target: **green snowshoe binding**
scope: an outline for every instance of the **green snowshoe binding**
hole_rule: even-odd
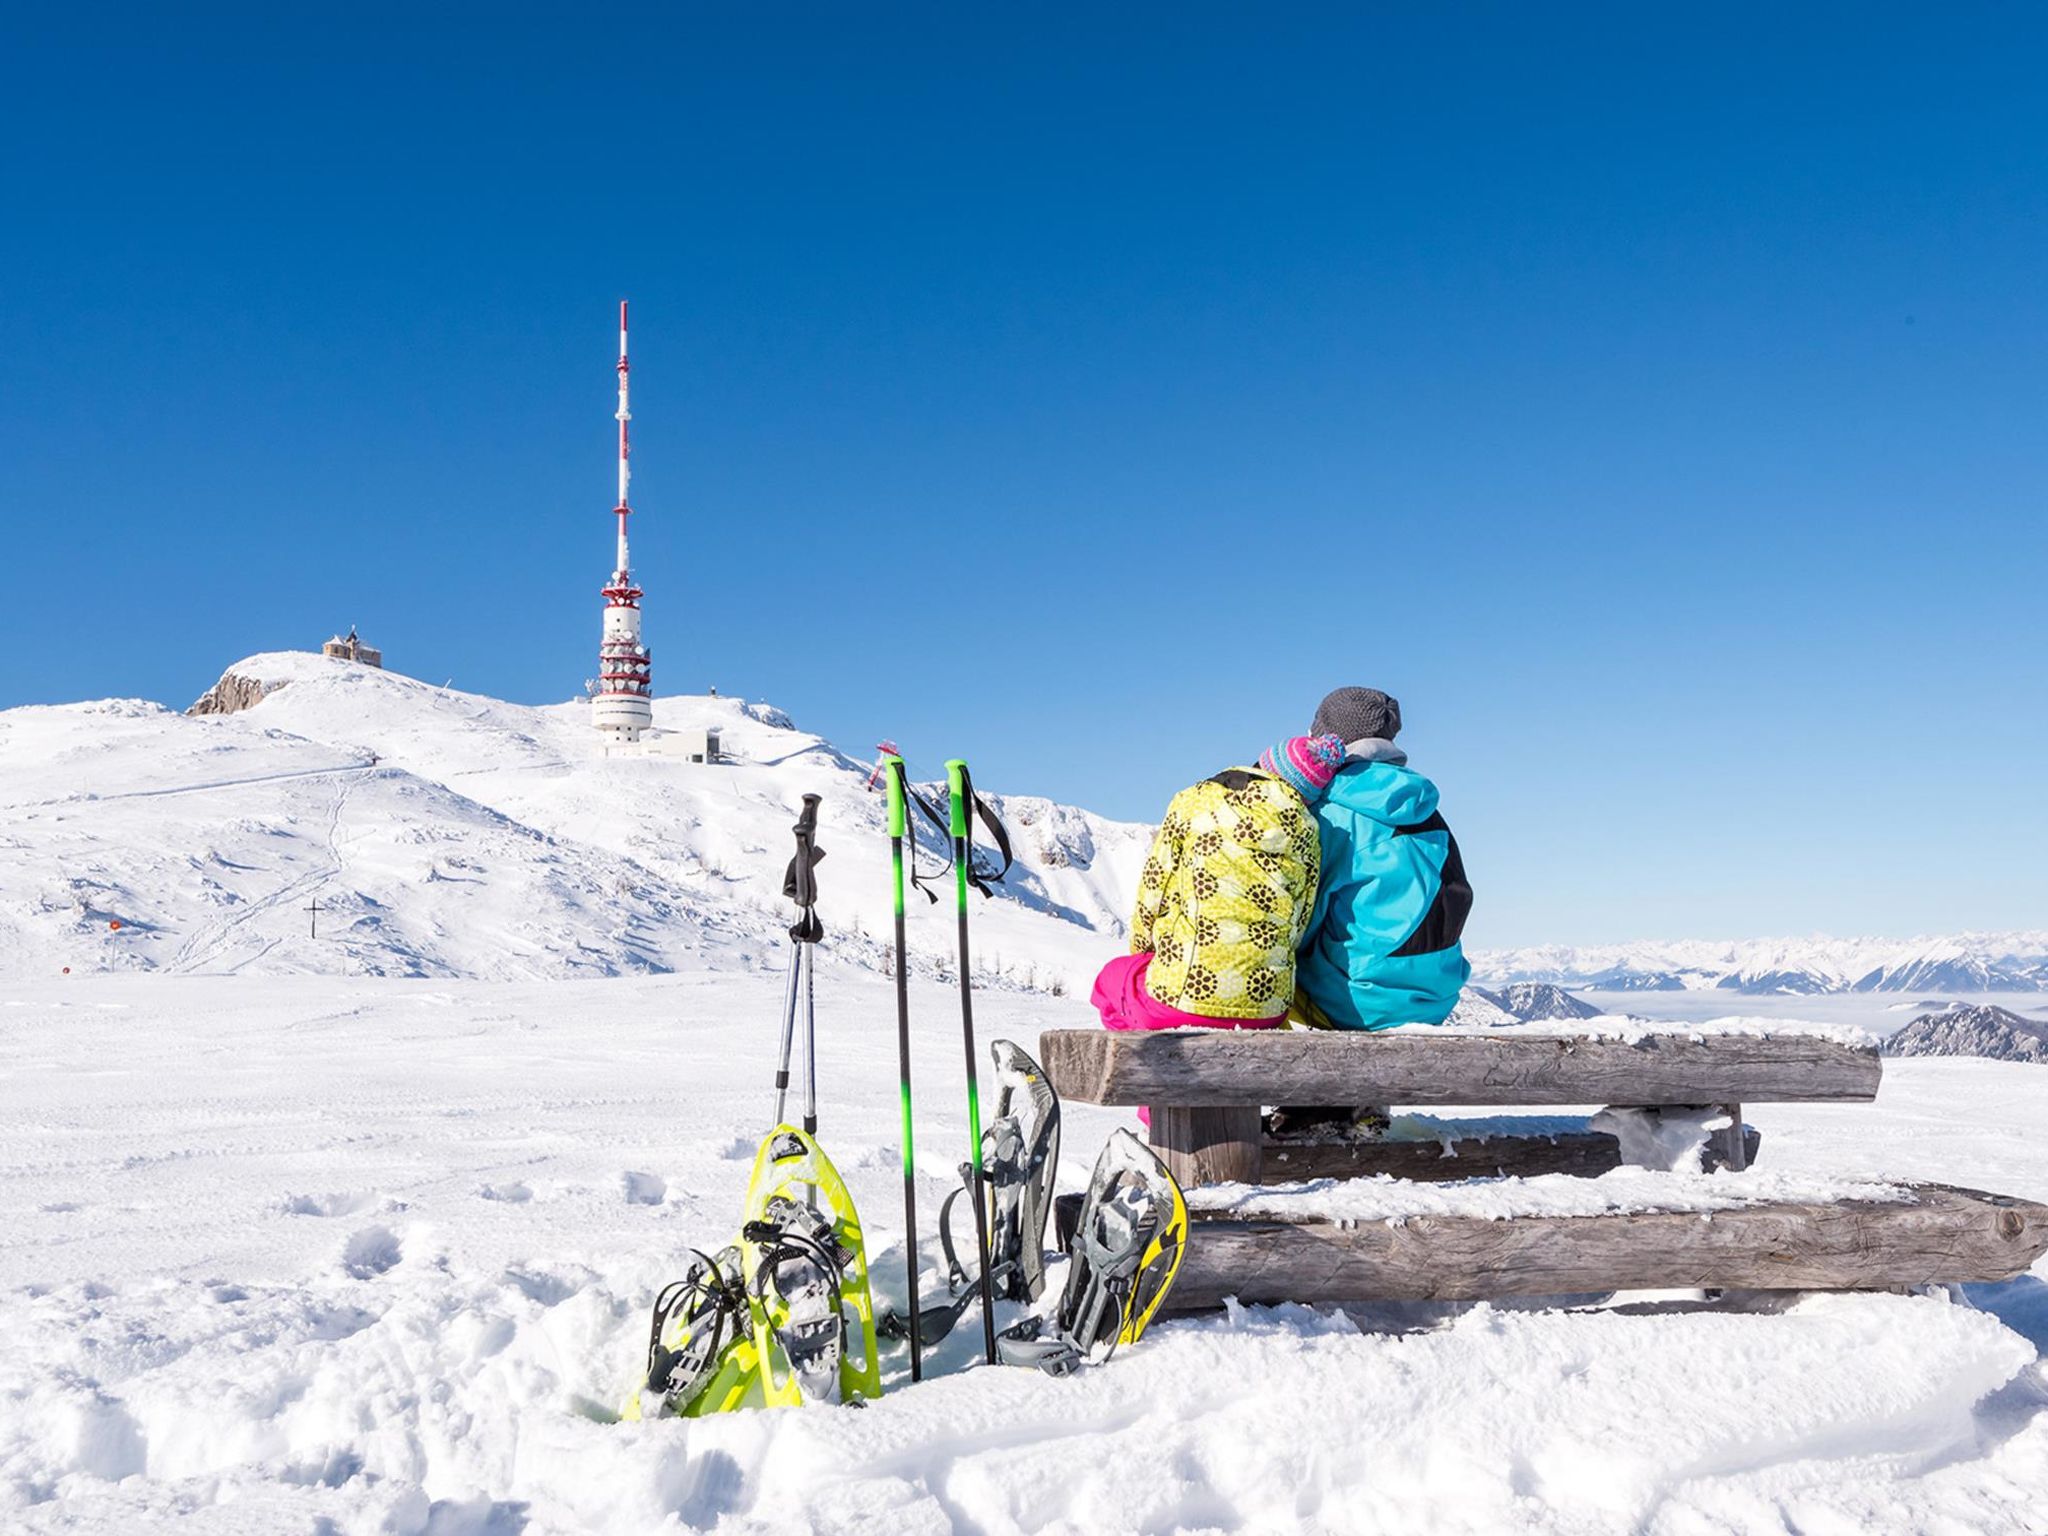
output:
[[[1157,1312],[1177,1273],[1186,1246],[1188,1217],[1181,1191],[1164,1163],[1128,1129],[1114,1133],[1096,1162],[1069,1247],[1069,1269],[1058,1307],[1051,1319],[1036,1317],[1002,1333],[998,1348],[1004,1363],[1033,1366],[1055,1376],[1069,1375],[1086,1363],[1105,1361],[1122,1345],[1136,1342]]]

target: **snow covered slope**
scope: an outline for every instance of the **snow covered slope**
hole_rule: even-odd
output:
[[[515,705],[316,655],[274,652],[228,669],[261,685],[261,701],[235,714],[192,717],[130,699],[0,712],[0,976],[119,970],[396,975],[509,979],[779,965],[787,919],[780,882],[803,793],[823,794],[821,908],[840,955],[879,965],[891,915],[882,807],[864,788],[867,768],[773,710],[734,699],[670,698],[656,702],[658,728],[717,727],[731,762],[705,766],[670,757],[603,758],[580,703],[541,708]],[[1116,948],[1149,832],[1038,798],[990,795],[1011,825],[1020,861],[999,898],[977,912],[977,970],[1024,986],[1075,988]],[[942,966],[953,947],[948,886],[946,921],[912,921],[913,947],[927,966]],[[982,765],[986,785],[1001,786],[999,766]]]
[[[590,982],[491,983],[330,978],[79,976],[0,984],[0,1531],[75,1536],[639,1536],[643,1533],[1195,1532],[1631,1536],[2038,1532],[2048,1483],[2048,1266],[1969,1300],[1865,1294],[1702,1312],[1675,1303],[1604,1312],[1537,1303],[1323,1311],[1259,1306],[1159,1325],[1107,1364],[1065,1381],[978,1364],[979,1329],[955,1329],[912,1388],[900,1346],[884,1353],[889,1391],[863,1411],[819,1407],[633,1425],[607,1422],[645,1360],[647,1305],[695,1246],[730,1238],[767,1113],[779,983],[770,976],[681,973]],[[1876,1105],[1758,1105],[1766,1177],[1841,1184],[1925,1178],[2048,1197],[2038,1067],[1982,1061],[1896,1060]],[[832,966],[820,973],[821,1133],[858,1199],[878,1288],[900,1296],[903,1258],[892,986],[877,976]],[[926,1295],[943,1285],[932,1220],[967,1138],[953,991],[922,980],[912,989]],[[1086,1023],[1083,999],[990,992],[977,1010],[985,1039]],[[1059,1187],[1074,1190],[1121,1112],[1069,1105]],[[1533,1198],[1529,1182],[1473,1186],[1471,1199]],[[1575,1193],[1628,1200],[1642,1174]],[[1712,1191],[1750,1175],[1699,1178]]]
[[[2048,1064],[2048,1025],[1996,1006],[1958,1005],[1916,1018],[1886,1043],[1886,1054],[1901,1056],[1972,1056],[2007,1061]]]

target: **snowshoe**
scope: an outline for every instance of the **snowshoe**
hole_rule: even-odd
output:
[[[622,1416],[637,1421],[647,1397],[658,1403],[654,1413],[692,1417],[739,1407],[759,1385],[759,1355],[752,1338],[749,1302],[741,1276],[742,1255],[738,1246],[728,1246],[713,1257],[697,1251],[683,1279],[665,1286],[655,1302],[644,1386],[628,1403]]]
[[[1037,1062],[1013,1042],[1000,1040],[990,1044],[999,1084],[994,1120],[982,1137],[983,1168],[989,1195],[991,1285],[996,1297],[1023,1302],[1036,1301],[1043,1288],[1045,1231],[1051,1206],[1051,1182],[1056,1172],[1060,1135],[1060,1102]],[[940,1224],[951,1292],[957,1299],[975,1289],[978,1278],[968,1274],[952,1241],[951,1216],[956,1203],[971,1196],[968,1167],[962,1165],[963,1184],[942,1205]]]
[[[762,1401],[771,1406],[811,1402],[846,1402],[881,1395],[875,1328],[862,1233],[850,1192],[814,1137],[785,1124],[770,1134],[758,1154],[749,1192],[741,1242],[754,1344],[760,1363]]]
[[[983,1152],[994,1207],[990,1214],[992,1278],[998,1296],[1021,1302],[1037,1301],[1044,1284],[1044,1240],[1058,1162],[1061,1132],[1059,1099],[1036,1060],[1011,1041],[997,1040],[990,1045],[999,1085],[992,1145]]]
[[[1114,1133],[1097,1160],[1069,1248],[1069,1272],[1053,1319],[1032,1318],[1001,1336],[998,1349],[1007,1363],[1035,1366],[1053,1375],[1065,1375],[1140,1338],[1169,1291],[1187,1244],[1188,1219],[1181,1191],[1163,1162],[1127,1129]]]
[[[1013,1042],[998,1039],[989,1046],[999,1083],[993,1121],[982,1135],[983,1165],[989,1198],[991,1286],[996,1298],[1028,1303],[1037,1300],[1043,1289],[1046,1226],[1052,1208],[1051,1185],[1057,1169],[1060,1134],[1060,1103],[1038,1062]],[[949,1194],[940,1211],[940,1239],[947,1266],[948,1300],[920,1310],[919,1337],[928,1344],[946,1336],[978,1296],[978,1277],[967,1270],[954,1235],[954,1211],[963,1200],[971,1203],[970,1168],[961,1164],[962,1186]],[[906,1319],[891,1311],[877,1324],[881,1337],[897,1339],[908,1337]]]

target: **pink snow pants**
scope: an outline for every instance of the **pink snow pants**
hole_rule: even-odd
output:
[[[1151,957],[1148,953],[1115,957],[1103,967],[1094,984],[1091,999],[1107,1029],[1122,1031],[1151,1031],[1190,1027],[1217,1029],[1262,1029],[1286,1024],[1286,1013],[1263,1019],[1210,1018],[1187,1013],[1154,999],[1143,985]],[[1149,1128],[1149,1111],[1140,1107],[1138,1119]]]

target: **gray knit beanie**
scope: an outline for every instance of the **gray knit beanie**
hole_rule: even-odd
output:
[[[1344,687],[1329,693],[1317,708],[1310,731],[1311,735],[1334,734],[1347,743],[1373,738],[1394,739],[1402,726],[1399,702],[1380,690],[1360,687]]]

